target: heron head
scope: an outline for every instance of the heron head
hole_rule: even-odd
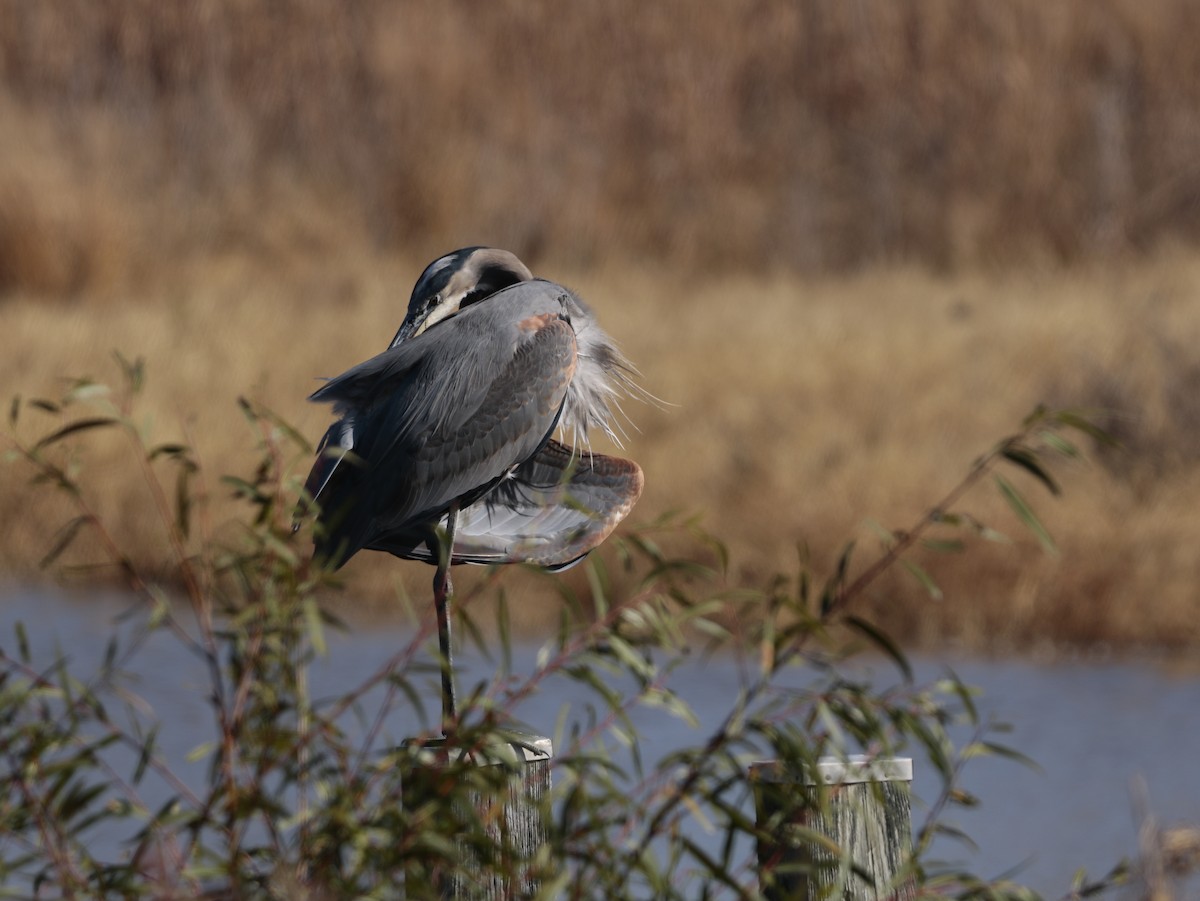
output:
[[[454,251],[429,264],[418,279],[411,295],[406,316],[390,346],[394,347],[407,339],[415,337],[437,323],[456,314],[462,309],[516,283],[532,279],[532,272],[511,252],[489,247],[469,247]]]

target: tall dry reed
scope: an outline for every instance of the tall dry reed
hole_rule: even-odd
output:
[[[626,0],[570,8],[542,1],[335,4],[70,0],[33,4],[7,0],[0,13],[0,290],[72,292],[142,274],[187,254],[234,249],[269,255],[359,241],[425,258],[473,240],[507,246],[532,259],[586,265],[617,257],[699,268],[777,267],[810,272],[909,259],[939,266],[1098,257],[1196,237],[1200,226],[1200,64],[1194,51],[1200,12],[1189,0],[1021,0],[1000,4],[979,0],[828,0],[641,4]]]

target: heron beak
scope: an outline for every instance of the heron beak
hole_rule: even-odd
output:
[[[393,348],[404,342],[419,335],[431,326],[457,312],[462,298],[450,298],[435,305],[422,316],[409,316],[403,321],[389,347]]]
[[[437,323],[459,312],[462,296],[456,296],[445,300],[433,308],[423,319],[416,323],[411,337],[416,337]]]

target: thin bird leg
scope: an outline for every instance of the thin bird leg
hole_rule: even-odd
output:
[[[448,513],[445,533],[438,542],[438,565],[433,584],[435,605],[438,622],[442,692],[442,730],[445,737],[456,719],[456,703],[451,642],[450,602],[453,592],[450,571],[458,510],[457,505],[453,505]]]

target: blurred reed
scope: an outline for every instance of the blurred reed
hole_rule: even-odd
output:
[[[701,9],[680,0],[647,5],[628,0],[563,8],[545,0],[441,3],[159,3],[154,0],[5,0],[0,15],[0,289],[70,293],[155,270],[183,256],[231,249],[267,255],[360,242],[424,259],[473,240],[510,247],[525,258],[588,266],[612,257],[701,269],[841,270],[881,261],[915,261],[941,268],[1106,257],[1200,236],[1200,64],[1194,51],[1200,11],[1190,0],[1013,0],[1002,5],[981,0],[713,0]]]

